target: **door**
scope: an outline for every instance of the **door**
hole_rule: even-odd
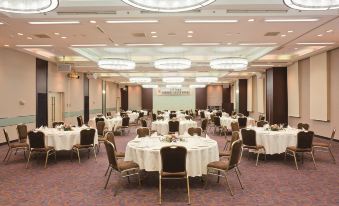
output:
[[[59,92],[49,92],[48,95],[48,123],[49,127],[52,127],[52,123],[58,121],[63,121],[63,93]]]

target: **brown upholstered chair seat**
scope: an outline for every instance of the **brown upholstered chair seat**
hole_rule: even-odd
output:
[[[86,148],[95,147],[92,145],[86,145],[76,144],[72,147],[80,149],[81,148]]]
[[[223,161],[218,161],[210,162],[207,166],[207,167],[214,168],[222,170],[226,170],[229,164],[229,161],[227,160]]]
[[[231,152],[229,151],[225,151],[227,152],[219,152],[219,157],[221,157],[230,156]]]
[[[116,157],[118,158],[125,157],[125,153],[123,152],[116,152]]]
[[[132,161],[118,161],[118,167],[120,171],[127,170],[135,168],[139,168],[139,165],[136,163]]]
[[[313,142],[312,146],[315,147],[329,147],[329,143],[325,142],[327,143],[321,142]]]
[[[54,147],[52,146],[48,146],[44,148],[33,148],[32,151],[43,151],[54,150]]]
[[[263,145],[259,145],[253,146],[244,145],[243,148],[252,149],[258,149],[256,150],[260,149],[263,149],[265,147]]]
[[[309,148],[304,148],[306,149],[300,148],[295,147],[297,146],[290,146],[285,149],[295,152],[310,152],[313,151]]]
[[[160,174],[164,177],[168,177],[175,178],[175,177],[182,178],[186,176],[186,172],[172,172],[174,173],[170,172],[172,173],[167,172],[163,172]]]
[[[16,143],[11,143],[10,146],[12,148],[23,148],[28,147],[28,144],[27,143],[15,142]]]
[[[98,141],[102,141],[103,142],[107,140],[108,139],[102,136],[98,136]]]

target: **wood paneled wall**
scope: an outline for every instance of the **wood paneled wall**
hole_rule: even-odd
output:
[[[121,95],[121,109],[125,110],[126,112],[128,109],[128,88],[127,86],[125,87],[120,89]]]
[[[229,87],[227,88],[223,88],[223,93],[222,93],[223,95],[222,100],[223,98],[222,108],[224,111],[230,114],[231,114],[234,109],[234,105],[235,104],[231,103],[231,88]]]
[[[84,85],[83,83],[84,87],[84,120],[85,124],[87,124],[89,120],[89,79],[87,78],[87,74],[84,74]]]
[[[196,109],[206,109],[207,107],[207,89],[205,88],[197,88],[195,89],[196,91]]]
[[[142,88],[142,109],[145,109],[151,111],[153,110],[153,89],[151,88]]]
[[[43,60],[37,58],[36,61],[36,127],[45,126],[49,125],[48,124],[48,61]]]
[[[280,67],[278,68],[271,68],[266,71],[266,107],[267,119],[271,124],[275,124],[288,123],[288,109],[287,86],[287,67]]]
[[[239,79],[239,113],[241,113],[245,115],[248,115],[247,106],[247,79]]]

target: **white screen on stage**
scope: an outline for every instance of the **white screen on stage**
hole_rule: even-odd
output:
[[[195,102],[195,89],[191,89],[190,91],[190,95],[184,95],[176,96],[172,95],[170,96],[162,95],[158,95],[157,93],[157,89],[153,89],[153,109],[154,111],[161,110],[187,110],[191,109],[194,110],[196,105]]]

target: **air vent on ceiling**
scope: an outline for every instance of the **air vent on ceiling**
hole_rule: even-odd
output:
[[[51,38],[51,37],[45,34],[34,34],[35,37],[40,38]]]
[[[268,32],[263,36],[276,36],[280,34],[280,32]]]
[[[115,11],[58,11],[57,14],[60,15],[116,15],[117,12]]]
[[[287,10],[244,10],[230,9],[232,10],[227,10],[226,13],[235,13],[239,14],[244,13],[265,13],[263,14],[270,13],[279,13],[279,14],[283,13],[287,13],[289,11]]]
[[[170,36],[175,36],[176,34],[177,33],[171,32],[167,34]]]
[[[146,37],[145,33],[132,33],[132,36],[140,38],[141,37]]]

